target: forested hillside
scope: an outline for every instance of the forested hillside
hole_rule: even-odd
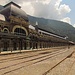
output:
[[[42,29],[46,30],[50,32],[52,32],[56,34],[58,34],[62,36],[68,36],[69,38],[68,39],[72,41],[75,41],[75,28],[71,25],[67,23],[59,21],[48,19],[41,18],[30,16],[29,17],[30,23],[33,25],[35,25],[37,20],[38,24],[38,27]]]

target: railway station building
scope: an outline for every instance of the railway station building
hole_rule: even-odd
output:
[[[38,23],[36,20],[35,25],[31,25],[29,21],[28,16],[21,8],[20,6],[13,2],[11,2],[7,4],[2,7],[2,9],[0,9],[0,52],[3,51],[8,51],[12,50],[10,51],[17,50],[29,50],[34,49],[47,48],[57,46],[61,46],[72,45],[73,43],[66,39],[65,38],[65,37],[52,33],[38,27]]]

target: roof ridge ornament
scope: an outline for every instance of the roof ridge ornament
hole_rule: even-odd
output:
[[[39,25],[38,24],[37,20],[35,25]]]

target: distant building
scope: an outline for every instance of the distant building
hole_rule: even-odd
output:
[[[52,46],[52,47],[55,46],[64,46],[70,44],[71,44],[72,46],[73,42],[72,43],[68,41],[68,40],[61,36],[56,34],[50,33],[52,32],[47,32],[46,30],[38,28],[38,24],[39,24],[36,20],[35,25],[36,26],[31,25],[29,22],[29,20],[27,14],[22,10],[20,6],[13,2],[11,2],[9,3],[4,6],[3,7],[0,11],[0,51],[5,51],[12,50],[10,51],[17,50],[24,50],[29,49],[27,50],[31,49],[46,48],[48,48]]]

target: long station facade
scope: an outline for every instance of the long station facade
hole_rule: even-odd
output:
[[[27,14],[22,10],[20,6],[13,2],[11,2],[2,7],[2,9],[0,9],[0,17],[1,15],[0,20],[0,52],[3,51],[8,51],[12,50],[10,51],[17,50],[27,50],[34,49],[47,48],[56,46],[60,46],[73,45],[73,42],[71,42],[64,37],[50,32],[47,32],[46,30],[38,28],[38,22],[35,23],[35,26],[31,25],[28,18]]]

